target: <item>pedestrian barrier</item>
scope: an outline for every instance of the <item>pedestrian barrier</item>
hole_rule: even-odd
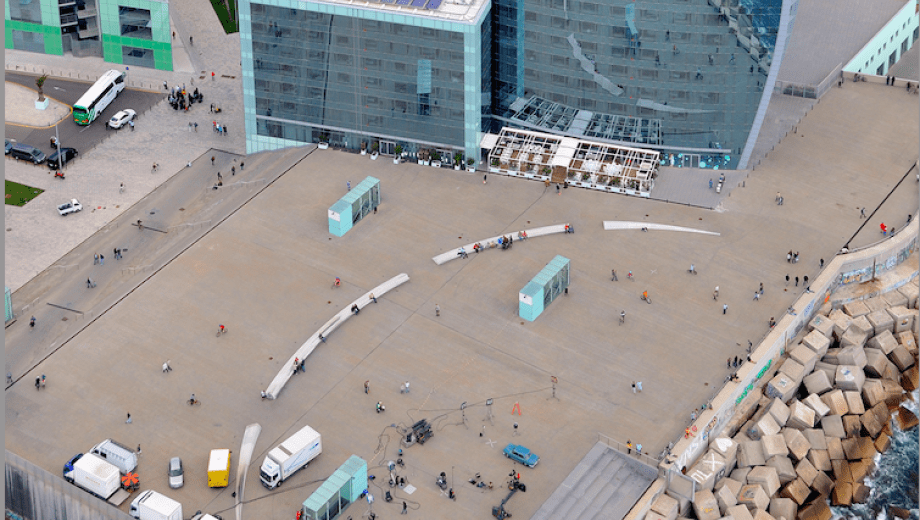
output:
[[[351,310],[355,305],[359,311],[369,304],[375,302],[369,297],[372,293],[378,300],[382,295],[410,280],[408,274],[402,273],[365,293],[349,305],[344,306],[341,310],[309,337],[305,343],[292,354],[265,391],[267,399],[276,399],[278,395],[294,372],[292,368],[296,360],[305,360],[321,342],[325,341],[340,325],[356,314]]]
[[[480,244],[483,250],[492,248],[495,243],[497,246],[497,240],[503,236],[510,236],[514,239],[522,241],[528,239],[558,233],[566,233],[566,223],[525,230],[512,232],[471,243],[448,251],[431,258],[438,265],[442,265],[447,262],[460,257],[459,253],[461,248],[468,254],[474,253],[473,245]],[[521,236],[522,232],[526,238]]]

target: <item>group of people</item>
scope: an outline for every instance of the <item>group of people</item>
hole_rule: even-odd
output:
[[[797,251],[793,252],[791,249],[787,254],[787,262],[790,263],[797,263],[799,258],[799,254]]]
[[[179,110],[188,111],[195,102],[199,103],[203,102],[203,94],[201,94],[197,88],[191,93],[186,91],[185,84],[180,88],[179,86],[173,87],[168,97],[168,101],[175,110]],[[164,81],[164,87],[166,87],[166,83]]]

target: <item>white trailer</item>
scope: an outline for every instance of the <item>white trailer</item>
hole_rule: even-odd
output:
[[[273,449],[267,454],[260,469],[260,479],[263,485],[269,489],[274,489],[294,473],[305,466],[322,452],[321,435],[309,426],[305,427]]]
[[[89,453],[82,456],[78,461],[73,464],[73,471],[65,475],[65,479],[103,499],[108,499],[120,488],[120,473],[118,468],[95,455]]]
[[[180,503],[152,490],[142,492],[131,504],[130,509],[131,516],[139,520],[183,520],[182,507]]]

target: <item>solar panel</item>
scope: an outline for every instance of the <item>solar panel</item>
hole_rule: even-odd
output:
[[[426,9],[435,10],[439,8],[442,2],[442,0],[429,0],[428,5],[427,3]]]
[[[412,0],[411,2],[411,6],[419,8],[423,8],[428,0]]]
[[[411,1],[412,0],[396,0],[396,5],[409,5]]]

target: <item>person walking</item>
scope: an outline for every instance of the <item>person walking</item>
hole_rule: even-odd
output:
[[[636,387],[639,393],[640,392],[641,394],[642,390],[642,383],[641,381],[637,381],[636,383]]]
[[[40,387],[41,381],[40,377],[36,377],[35,384],[36,390],[40,390]]]
[[[795,286],[797,287],[799,283],[799,277],[797,276],[794,278],[795,282]]]
[[[409,381],[406,381],[404,384],[402,390],[401,388],[401,393],[406,393],[406,394],[410,393],[410,385]]]
[[[99,257],[98,253],[95,253],[94,256],[94,265],[98,265],[99,261]]]
[[[713,293],[713,300],[716,301],[717,301],[719,294],[719,286],[716,286]]]
[[[34,328],[35,327],[36,319],[33,315],[30,320],[30,328]]]
[[[867,218],[865,212],[865,207],[861,207],[863,208],[860,208],[860,219],[862,219]]]
[[[484,174],[483,179],[483,184],[485,185],[487,182],[487,174]]]
[[[133,421],[132,420],[130,412],[128,412],[127,415],[126,424],[132,424]]]
[[[764,291],[763,283],[761,282],[760,281],[759,290],[760,295],[763,295]]]
[[[374,304],[378,303],[376,298],[372,292],[369,296],[369,299],[373,301]]]
[[[231,169],[231,175],[234,176],[235,176],[235,166],[232,166]]]
[[[631,454],[632,449],[632,445],[631,440],[628,439],[626,445],[627,449],[627,453],[628,455]]]
[[[611,271],[612,277],[611,281],[618,281],[617,274],[615,269],[614,269]]]
[[[364,390],[365,394],[368,394],[369,392],[369,380],[366,380],[364,383]]]
[[[633,393],[636,394],[637,392],[636,382],[634,380],[631,385]]]
[[[791,263],[792,259],[792,254],[791,249],[787,254],[787,263]]]
[[[348,192],[349,190],[349,193],[351,189],[351,185],[350,180],[348,181],[346,181],[346,186]]]
[[[624,324],[626,315],[625,310],[622,310],[620,314],[620,322],[619,320],[620,325]]]
[[[162,371],[165,373],[172,371],[172,369],[170,365],[170,361],[168,358],[164,363],[162,367]]]
[[[824,266],[824,260],[822,257],[819,261],[819,268],[823,268]]]
[[[787,274],[785,277],[786,286],[788,286],[788,284],[790,280],[790,276]]]
[[[46,385],[46,378],[45,374],[42,374],[41,377],[41,381],[40,385],[42,389],[44,389]]]
[[[137,449],[137,454],[140,455],[142,453],[141,446],[139,443]]]
[[[100,265],[104,266],[104,255],[101,254],[99,255]]]
[[[132,133],[135,129],[135,125],[133,120],[131,120],[129,122],[129,126],[130,126]]]
[[[218,181],[222,181],[222,176],[221,172],[218,171],[217,174]]]
[[[435,309],[436,317],[439,317],[440,315],[440,308],[438,304],[435,304]]]
[[[803,286],[808,286],[809,277],[806,274],[803,278]]]
[[[408,510],[407,503],[404,501],[403,500],[402,507],[403,505],[401,513],[402,515],[406,515]]]
[[[723,315],[727,314],[728,305],[727,304],[723,304]]]
[[[759,301],[760,297],[760,293],[757,291],[755,291],[753,300],[755,301]]]

